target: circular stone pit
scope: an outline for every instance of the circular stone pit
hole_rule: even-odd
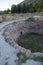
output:
[[[12,43],[14,48],[18,48],[20,52],[25,53],[27,56],[30,56],[32,54],[30,49],[26,49],[18,45],[16,42],[19,36],[22,35],[19,33],[22,32],[22,34],[24,34],[29,32],[35,32],[40,34],[40,33],[43,34],[42,32],[43,32],[43,29],[41,29],[43,27],[41,26],[43,23],[40,24],[40,22],[39,22],[38,23],[36,22],[36,23],[31,23],[31,22],[27,23],[26,22],[19,22],[19,23],[16,23],[16,27],[15,24],[14,25],[13,24],[10,24],[6,27],[6,29],[5,29],[3,34],[6,41],[6,38],[7,38],[7,41],[9,39],[13,40],[13,43]],[[37,24],[40,24],[40,26],[37,27]],[[33,53],[33,55],[35,55],[36,56],[37,54],[34,54],[35,52]],[[42,30],[40,31],[40,29]],[[10,44],[9,41],[8,42]],[[41,54],[43,56],[42,54],[43,54],[43,53]],[[37,30],[35,31],[35,30]],[[8,32],[6,33],[6,32]],[[39,28],[40,28],[40,29]],[[13,31],[12,31],[13,30]],[[8,37],[8,38],[7,37]],[[39,55],[40,55],[40,54]]]

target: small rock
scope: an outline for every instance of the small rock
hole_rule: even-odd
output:
[[[31,51],[29,50],[26,51],[26,55],[28,58],[31,54]]]

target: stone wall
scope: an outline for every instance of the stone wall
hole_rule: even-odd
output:
[[[24,33],[28,32],[28,33],[32,32],[36,33],[41,34],[43,35],[43,21],[39,22],[22,22],[18,23],[18,30],[23,32]]]
[[[14,23],[7,26],[6,27],[4,34],[9,36],[16,41],[16,40],[19,36],[19,34],[20,36],[22,31],[22,34],[27,33],[31,33],[29,32],[33,33],[31,32],[37,33],[41,35],[43,35],[43,22],[17,22],[16,24]]]

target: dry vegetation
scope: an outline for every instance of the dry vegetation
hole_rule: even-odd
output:
[[[43,12],[38,12],[40,13],[35,12],[37,13],[26,13],[22,14],[24,13],[18,14],[14,13],[16,14],[8,14],[0,15],[0,22],[6,21],[10,21],[8,20],[12,21],[10,20],[21,19],[26,18],[32,16],[42,16],[38,19],[41,20],[43,20]]]

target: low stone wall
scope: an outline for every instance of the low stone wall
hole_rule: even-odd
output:
[[[31,54],[35,56],[42,56],[43,58],[43,53],[36,53],[38,52],[34,53],[31,53],[31,50],[23,48],[24,47],[19,46],[16,42],[16,41],[21,34],[19,33],[22,32],[22,34],[27,33],[33,32],[36,33],[43,35],[43,22],[16,22],[18,23],[14,23],[10,24],[7,26],[6,27],[3,34],[6,41],[16,49],[16,48],[19,49],[20,52],[24,53],[28,56],[32,55]]]
[[[32,32],[37,33],[43,35],[43,21],[39,22],[22,22],[18,24],[18,28],[20,32],[21,31],[24,33],[28,32],[28,33]]]

